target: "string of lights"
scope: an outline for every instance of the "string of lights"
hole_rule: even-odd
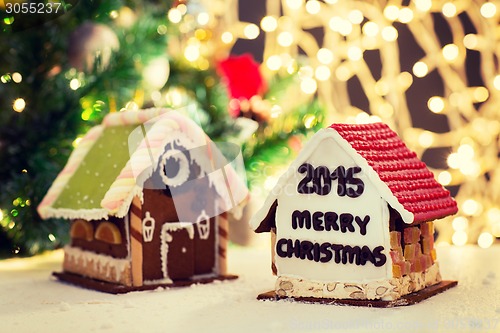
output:
[[[317,94],[328,111],[329,121],[340,121],[357,123],[383,121],[389,124],[404,137],[407,144],[421,156],[430,148],[448,148],[450,152],[446,159],[447,168],[433,169],[439,182],[445,186],[460,186],[456,197],[460,210],[457,216],[439,223],[439,242],[460,245],[475,243],[484,248],[491,246],[495,238],[500,236],[500,227],[498,151],[500,79],[495,63],[498,58],[498,2],[443,1],[415,0],[404,4],[400,1],[285,0],[281,1],[267,0],[267,15],[260,22],[261,29],[266,33],[264,64],[271,72],[295,66],[300,52],[305,53],[309,63],[300,66],[301,89],[307,94]],[[415,127],[407,101],[407,92],[415,81],[423,78],[436,70],[444,83],[444,95],[428,95],[427,110],[420,110],[446,116],[450,131],[440,133]],[[414,63],[411,71],[402,71],[398,59],[399,51],[397,22],[406,26],[425,55]],[[466,66],[467,52],[478,52],[481,57],[480,72],[484,85],[469,87]],[[370,104],[366,111],[352,105],[347,87],[348,80],[357,77]],[[454,41],[443,46],[432,24],[437,14],[446,20]],[[369,50],[379,50],[381,68],[381,78],[375,79],[363,54]],[[467,16],[477,32],[466,34],[459,16]],[[319,28],[324,33],[321,44],[310,31]]]

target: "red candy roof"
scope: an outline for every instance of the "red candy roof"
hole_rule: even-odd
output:
[[[421,160],[404,143],[386,124],[379,123],[371,124],[334,124],[329,127],[338,132],[340,136],[348,142],[368,163],[375,171],[383,182],[388,186],[394,196],[405,209],[414,214],[414,222],[418,223],[437,219],[456,213],[458,209],[455,201],[450,195],[449,191],[442,187],[434,178],[433,174]]]

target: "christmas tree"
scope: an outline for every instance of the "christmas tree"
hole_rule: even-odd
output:
[[[135,67],[147,63],[150,57],[164,53],[167,37],[157,32],[157,26],[169,23],[162,13],[168,10],[168,4],[152,4],[135,10],[148,17],[147,21],[133,22],[136,13],[123,1],[80,1],[76,5],[66,1],[58,17],[38,15],[7,14],[8,2],[3,13],[0,40],[1,72],[0,96],[0,150],[2,190],[0,194],[1,219],[0,248],[5,253],[33,254],[44,249],[52,248],[66,242],[67,225],[54,220],[42,222],[36,212],[36,207],[52,181],[66,161],[79,136],[102,118],[103,114],[132,99],[141,83],[142,77]],[[122,18],[128,14],[128,20]]]
[[[296,67],[265,79],[257,65],[247,56],[226,58],[234,41],[220,29],[220,15],[209,11],[203,1],[103,1],[63,1],[58,13],[35,14],[16,12],[12,2],[0,3],[0,59],[0,178],[2,185],[0,193],[0,252],[2,256],[29,255],[64,245],[67,240],[68,224],[56,219],[42,221],[36,211],[36,207],[83,134],[91,127],[101,122],[105,114],[125,108],[166,107],[181,108],[196,120],[212,139],[236,142],[242,146],[250,186],[259,187],[263,182],[262,166],[276,166],[290,158],[303,136],[320,126],[323,118],[322,108],[308,96],[307,103],[281,103],[298,82]],[[249,72],[244,64],[253,66],[254,77],[240,79]],[[238,90],[238,82],[243,83],[244,91]],[[250,80],[258,83],[253,89]],[[220,43],[227,45],[221,52]]]

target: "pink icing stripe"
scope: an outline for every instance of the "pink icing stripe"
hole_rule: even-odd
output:
[[[142,123],[146,122],[150,117],[149,117],[148,112],[147,112],[144,111],[139,113],[139,121]]]
[[[149,110],[129,111],[121,112],[109,114],[105,117],[102,124],[106,127],[124,125],[130,125],[144,123],[168,111],[165,109],[147,109]]]
[[[41,202],[37,208],[39,215],[43,217],[45,215],[44,212],[44,211],[54,203],[58,195],[51,193],[47,193],[47,194]]]
[[[130,118],[128,118],[124,115],[123,117],[125,124],[129,125],[130,124],[138,124],[139,122],[139,112],[135,112],[137,113],[130,114]]]
[[[52,203],[56,196],[52,194],[51,196],[51,194],[47,194],[44,198],[40,204],[40,207],[48,205],[51,203]]]
[[[68,165],[60,172],[60,175],[71,174],[77,169],[78,165],[75,163],[76,164]]]
[[[162,142],[160,140],[151,142],[151,141],[148,140],[148,144],[143,141],[134,154],[138,153],[139,151],[151,149],[155,149],[159,147],[161,147]]]
[[[94,127],[84,136],[80,142],[80,144],[83,142],[92,141],[96,139],[100,134],[101,133],[101,129],[97,127]]]
[[[179,127],[181,132],[183,132],[196,143],[204,142],[208,142],[206,134],[197,130],[198,128],[196,124],[189,119],[185,118],[181,115],[177,113],[168,113],[168,117],[173,120],[177,123]]]
[[[119,125],[123,124],[122,118],[123,114],[124,113],[118,112],[120,113],[111,113],[106,116],[103,121],[103,125],[106,127],[118,126]]]
[[[122,200],[114,201],[109,201],[105,203],[101,203],[101,205],[105,208],[109,210],[114,210],[120,207],[123,202],[123,198]]]
[[[133,179],[134,177],[134,173],[132,169],[128,167],[129,168],[127,168],[123,170],[122,171],[117,178],[118,179],[129,178]]]
[[[183,132],[187,130],[188,126],[187,120],[183,118],[179,115],[181,114],[171,113],[169,113],[167,114],[168,118],[169,118],[173,120],[178,124],[180,128]]]
[[[127,119],[127,115],[132,116],[130,115],[132,114],[128,113],[122,112],[124,113],[120,113],[120,115],[118,119],[119,119],[120,124],[126,125],[128,124]]]
[[[114,115],[114,113],[111,113],[109,114],[104,118],[102,124],[106,127],[110,126],[111,120],[112,115]]]

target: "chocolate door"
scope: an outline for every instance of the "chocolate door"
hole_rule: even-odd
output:
[[[194,229],[191,223],[167,222],[155,227],[155,235],[151,242],[143,242],[143,279],[146,281],[160,281],[168,278],[171,280],[188,279],[192,277],[194,273]]]
[[[167,237],[162,237],[162,242],[163,242],[161,251],[162,259],[162,264],[166,266],[166,273],[171,280],[190,279],[195,272],[195,263],[193,236],[193,225],[189,223],[189,227],[175,230],[167,230],[161,232]],[[166,223],[167,228],[170,223]],[[164,274],[165,270],[163,266]]]

